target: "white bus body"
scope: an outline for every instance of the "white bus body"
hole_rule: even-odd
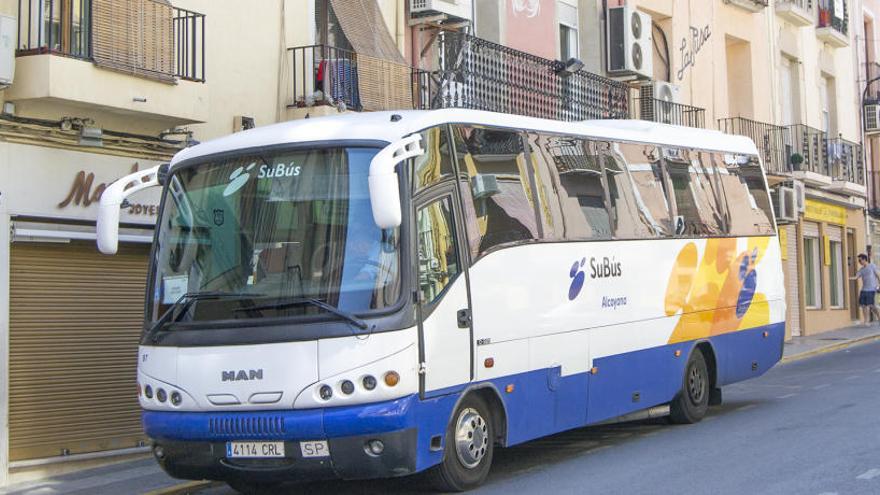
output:
[[[699,421],[709,400],[720,400],[720,386],[760,375],[781,359],[785,311],[780,252],[756,147],[747,137],[634,121],[561,122],[466,110],[354,114],[295,121],[243,132],[180,151],[169,166],[153,257],[144,338],[139,351],[138,378],[144,425],[159,463],[174,477],[265,484],[288,480],[400,476],[433,468],[445,488],[466,489],[484,480],[494,444],[506,446],[670,403],[676,421]],[[396,167],[382,169],[399,183],[382,231],[373,222],[376,206],[389,191],[373,186],[374,161],[367,195],[366,164],[382,148],[414,134],[422,139]],[[349,251],[359,235],[370,237],[374,268],[355,274]],[[363,171],[338,179],[315,170],[364,159]],[[350,293],[322,288],[326,278],[343,284],[362,278],[373,284]],[[304,293],[357,318],[347,319],[295,296]],[[258,208],[237,196],[262,198]],[[317,156],[315,149],[346,149]],[[345,203],[344,190],[361,199]],[[283,226],[283,236],[264,227]]]

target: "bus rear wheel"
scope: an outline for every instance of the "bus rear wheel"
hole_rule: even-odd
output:
[[[495,431],[488,405],[479,395],[471,394],[463,399],[456,409],[446,435],[443,461],[428,473],[433,485],[439,490],[446,492],[459,492],[468,490],[478,486],[484,482],[490,470],[494,452],[494,438]]]
[[[692,424],[700,421],[705,416],[708,409],[710,392],[710,379],[706,362],[701,350],[693,349],[686,366],[681,390],[676,397],[670,404],[670,422],[677,424]]]

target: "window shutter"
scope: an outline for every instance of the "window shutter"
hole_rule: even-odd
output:
[[[172,8],[168,0],[93,0],[93,58],[97,66],[168,82],[174,82],[173,59],[173,47]]]

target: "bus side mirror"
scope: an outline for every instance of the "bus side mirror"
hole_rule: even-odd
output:
[[[395,167],[400,163],[410,158],[424,154],[424,150],[421,146],[421,134],[413,134],[387,146],[377,153],[371,161],[369,176],[369,187],[371,204],[374,221],[379,228],[384,229],[396,228],[401,224],[402,218],[399,181]]]
[[[114,182],[105,189],[101,196],[97,218],[96,237],[98,249],[104,254],[116,254],[118,247],[120,210],[126,197],[146,188],[160,185],[158,175],[162,165],[153,168],[131,174],[121,178]]]

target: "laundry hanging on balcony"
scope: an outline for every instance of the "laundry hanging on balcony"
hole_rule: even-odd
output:
[[[375,0],[329,0],[343,32],[357,55],[354,61],[354,67],[357,77],[345,79],[354,82],[358,90],[357,100],[361,110],[376,110],[412,108],[412,82],[411,69],[406,63],[388,29],[381,12]],[[331,78],[334,73],[331,68]]]

